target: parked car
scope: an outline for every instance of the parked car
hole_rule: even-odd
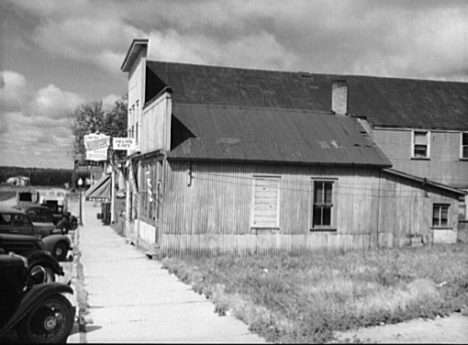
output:
[[[44,249],[49,252],[60,261],[64,261],[70,248],[71,248],[71,241],[67,236],[60,234],[53,234],[50,230],[34,226],[33,223],[27,214],[20,210],[6,207],[0,205],[0,233],[7,234],[29,235],[41,238],[44,245]]]
[[[67,219],[62,216],[60,219],[54,217],[54,215],[48,207],[37,204],[31,203],[25,203],[17,205],[12,208],[20,210],[27,214],[37,229],[41,236],[47,236],[51,234],[62,234],[64,235],[68,233],[70,226]]]
[[[29,263],[29,268],[32,269],[38,265],[43,266],[46,272],[47,281],[55,281],[55,275],[64,275],[63,269],[59,264],[56,258],[51,255],[50,252],[44,250],[44,245],[41,239],[35,236],[11,234],[4,234],[0,233],[0,253],[15,253],[23,256],[27,258]]]
[[[73,294],[73,290],[69,285],[60,283],[45,283],[46,279],[43,269],[39,265],[33,270],[29,269],[27,259],[18,255],[0,254],[0,303],[1,307],[0,320],[0,336],[14,328],[21,343],[65,343],[72,330],[77,307],[71,304],[66,294]]]
[[[78,226],[78,221],[76,217],[66,210],[65,206],[59,204],[57,200],[47,200],[41,205],[47,207],[50,211],[52,215],[53,221],[57,228],[63,229],[67,232],[70,230],[76,230]]]

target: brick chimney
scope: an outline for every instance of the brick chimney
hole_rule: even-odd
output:
[[[338,115],[347,115],[347,84],[346,80],[335,80],[332,85],[332,103],[331,110]]]

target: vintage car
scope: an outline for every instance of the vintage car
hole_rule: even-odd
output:
[[[69,212],[67,212],[65,206],[61,205],[55,200],[48,200],[42,205],[49,209],[52,216],[53,222],[56,226],[56,227],[60,229],[65,230],[66,234],[70,230],[75,230],[78,226],[78,219],[73,215]]]
[[[27,258],[31,269],[38,265],[44,266],[48,281],[55,281],[55,275],[64,275],[63,269],[59,264],[55,257],[52,256],[49,252],[44,250],[44,245],[41,239],[35,236],[10,234],[4,234],[0,233],[0,252],[7,253],[15,253],[23,256]]]
[[[18,205],[12,207],[16,209],[20,210],[26,213],[29,217],[38,231],[42,236],[46,236],[52,234],[66,234],[70,228],[67,218],[63,216],[59,218],[59,216],[55,217],[54,216],[49,207],[43,206],[37,204],[31,203],[26,203]]]
[[[21,210],[0,206],[0,233],[7,234],[31,235],[42,239],[44,245],[44,249],[48,251],[60,261],[62,261],[66,259],[68,252],[71,247],[71,241],[67,236],[60,234],[54,234],[50,229],[37,227],[33,223],[29,216]]]
[[[76,313],[76,307],[69,296],[75,291],[68,285],[54,282],[47,282],[44,268],[39,265],[31,269],[29,260],[25,257],[13,254],[0,253],[0,337],[14,329],[20,343],[46,343],[50,344],[65,343],[72,330]]]

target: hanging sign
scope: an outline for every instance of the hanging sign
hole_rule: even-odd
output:
[[[113,149],[116,150],[134,150],[135,148],[135,142],[134,138],[113,138]]]
[[[110,144],[110,137],[104,134],[100,134],[94,133],[95,134],[90,134],[83,137],[86,150],[86,160],[97,161],[103,161],[107,160],[107,151]]]

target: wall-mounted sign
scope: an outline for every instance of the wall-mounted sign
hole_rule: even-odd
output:
[[[116,150],[134,150],[135,148],[135,142],[134,138],[113,138],[113,149]]]
[[[93,133],[95,134],[90,134],[83,137],[86,150],[86,160],[97,161],[103,161],[107,160],[107,150],[110,144],[110,136],[103,134],[99,134]]]

